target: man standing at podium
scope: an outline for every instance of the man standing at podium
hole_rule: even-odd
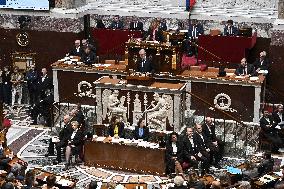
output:
[[[139,72],[145,72],[143,73],[147,72],[152,73],[154,72],[154,68],[153,66],[150,58],[146,56],[146,51],[143,49],[142,48],[139,52],[139,55],[140,57],[136,63],[137,64],[137,68],[136,71]]]

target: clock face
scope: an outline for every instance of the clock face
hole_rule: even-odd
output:
[[[16,38],[18,45],[23,46],[23,47],[28,45],[29,43],[29,36],[27,32],[20,32],[22,33],[18,33],[16,36]]]

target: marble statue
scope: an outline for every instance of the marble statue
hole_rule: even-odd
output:
[[[144,113],[148,113],[147,120],[148,120],[148,124],[151,128],[159,130],[166,130],[166,119],[168,116],[168,110],[170,109],[169,105],[163,96],[160,97],[158,93],[154,93],[154,95],[153,95],[155,102],[154,100],[151,104],[152,108],[150,109],[145,110]],[[156,106],[155,104],[156,101]]]
[[[108,97],[108,106],[107,104],[108,110],[108,115],[109,121],[111,117],[116,116],[119,118],[122,118],[124,122],[127,122],[126,114],[127,110],[128,109],[124,106],[125,100],[126,97],[122,96],[119,101],[118,97],[119,93],[119,91],[118,90],[114,90],[112,94]]]

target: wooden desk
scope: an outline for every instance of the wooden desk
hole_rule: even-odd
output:
[[[165,174],[165,149],[154,149],[141,147],[131,146],[119,144],[98,142],[94,141],[87,141],[85,144],[85,165],[90,166],[102,167],[119,170],[138,172],[145,173],[163,175]]]

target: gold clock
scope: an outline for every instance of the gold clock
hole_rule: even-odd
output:
[[[29,43],[30,42],[28,33],[26,32],[21,32],[16,35],[16,40],[18,44],[19,45],[23,47],[27,46]]]

